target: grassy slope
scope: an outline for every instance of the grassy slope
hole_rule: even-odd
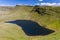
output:
[[[59,20],[60,20],[60,16],[59,15],[60,15],[60,12],[59,11],[60,11],[60,7],[47,7],[46,11],[47,13],[51,14],[51,15],[44,14],[44,15],[39,15],[38,13],[35,12],[31,12],[32,9],[33,9],[33,7],[28,7],[28,6],[16,6],[16,7],[14,7],[14,9],[11,10],[8,14],[6,14],[4,17],[0,17],[1,19],[0,20],[1,22],[0,22],[0,40],[59,40],[60,39],[60,21]],[[19,26],[17,26],[16,24],[4,23],[5,21],[7,21],[7,20],[33,20],[33,21],[36,21],[38,23],[43,26],[51,29],[57,31],[53,33],[46,36],[34,36],[32,37],[32,36],[28,36],[24,34],[24,32],[22,30]],[[52,9],[52,10],[49,10]],[[43,7],[43,8],[45,8]],[[52,15],[53,15],[53,16]]]

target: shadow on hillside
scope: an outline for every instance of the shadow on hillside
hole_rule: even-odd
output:
[[[54,32],[53,30],[48,29],[41,26],[37,23],[33,21],[29,20],[16,20],[14,21],[8,21],[5,23],[12,23],[17,25],[21,27],[22,27],[22,28],[26,35],[31,36],[37,36],[42,35],[42,36],[50,34]]]

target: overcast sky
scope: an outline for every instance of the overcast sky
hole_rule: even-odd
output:
[[[18,4],[21,5],[60,5],[60,0],[0,0],[0,6],[13,6]]]

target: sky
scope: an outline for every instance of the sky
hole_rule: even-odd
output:
[[[50,5],[48,6],[55,5],[60,5],[60,0],[0,0],[0,6],[9,6],[22,5]]]

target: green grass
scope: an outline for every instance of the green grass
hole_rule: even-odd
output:
[[[45,6],[47,7],[41,7],[39,8],[44,8],[42,9],[47,8],[46,11],[47,14],[42,13],[44,14],[43,15],[39,14],[38,13],[34,11],[31,12],[31,10],[33,10],[33,7],[25,6],[17,6],[12,9],[14,10],[10,10],[10,12],[4,16],[1,17],[1,14],[0,17],[0,40],[60,40],[60,7],[51,7]],[[22,27],[21,29],[18,25],[9,23],[6,23],[4,22],[9,20],[30,20],[34,21],[43,26],[50,29],[55,30],[55,32],[51,34],[44,36],[27,36],[22,29]],[[46,15],[49,14],[51,15]],[[8,12],[8,11],[7,10],[7,12]]]

